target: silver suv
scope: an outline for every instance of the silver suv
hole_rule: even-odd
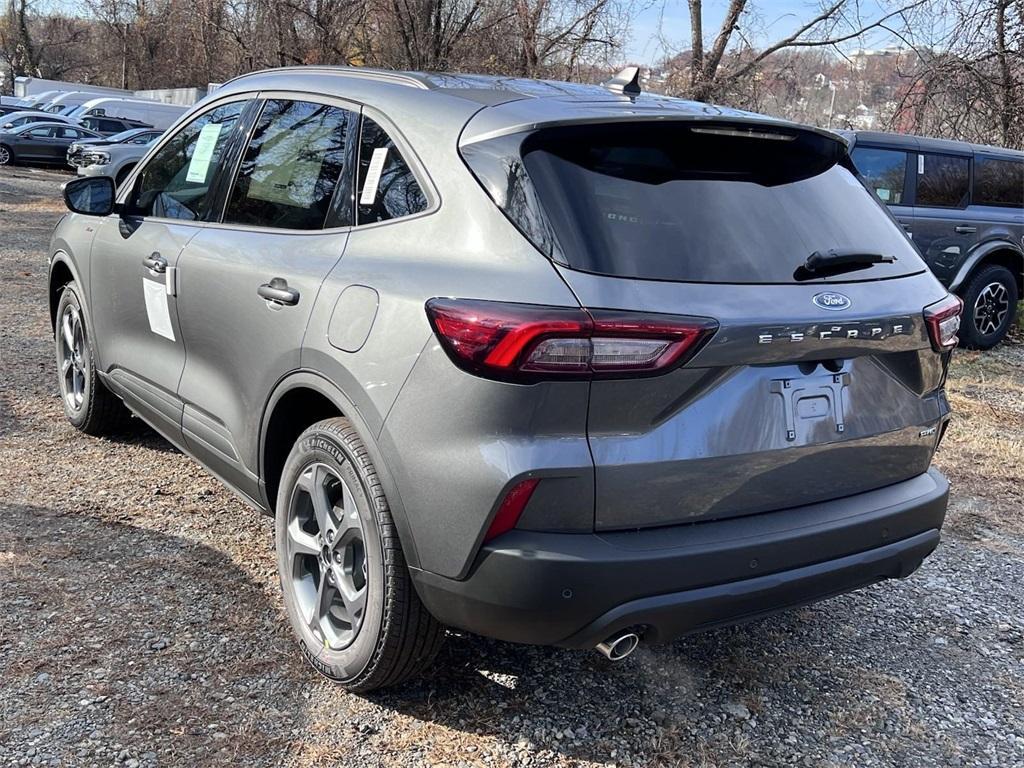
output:
[[[65,185],[68,214],[53,233],[49,280],[60,389],[69,421],[89,435],[118,429],[129,409],[275,521],[284,605],[305,656],[323,674],[361,692],[402,681],[430,664],[448,626],[515,642],[598,649],[614,660],[626,657],[640,640],[655,642],[805,603],[914,571],[939,542],[949,486],[930,464],[950,414],[943,387],[962,307],[937,281],[879,201],[857,181],[844,142],[835,135],[743,112],[639,94],[633,72],[600,87],[474,76],[395,73],[342,68],[297,68],[241,76],[193,109],[154,146],[116,192],[110,178],[80,178]]]

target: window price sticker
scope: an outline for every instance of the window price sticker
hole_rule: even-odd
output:
[[[388,147],[374,149],[369,165],[362,192],[359,201],[360,205],[371,205],[374,203],[383,169],[388,155]]]

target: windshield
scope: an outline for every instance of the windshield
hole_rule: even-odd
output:
[[[65,114],[69,117],[73,117],[77,116],[81,114],[85,111],[85,105],[84,104],[75,107]]]
[[[840,141],[812,132],[788,128],[672,122],[635,122],[551,128],[465,147],[462,154],[499,205],[540,250],[569,268],[618,277],[706,283],[787,283],[810,280],[870,280],[916,273],[926,268],[899,228],[844,163],[847,154]],[[857,263],[809,274],[803,264],[812,253],[834,250],[894,257],[880,263]],[[509,143],[512,138],[519,144],[515,153]]]

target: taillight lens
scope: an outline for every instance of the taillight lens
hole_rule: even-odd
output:
[[[526,381],[550,378],[617,377],[658,373],[681,364],[693,356],[717,329],[717,323],[710,319],[575,308],[550,307],[474,300],[437,298],[426,302],[427,314],[442,345],[453,361],[462,368],[476,374],[505,380]]]
[[[962,299],[950,293],[946,298],[925,308],[924,315],[928,328],[930,339],[934,350],[938,352],[946,352],[955,348],[958,342],[957,334],[960,327],[963,304]]]

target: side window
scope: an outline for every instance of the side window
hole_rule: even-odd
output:
[[[1015,207],[1024,208],[1024,161],[1002,160],[975,155],[974,187],[972,201],[978,205]]]
[[[420,212],[427,208],[427,200],[419,184],[408,165],[387,133],[372,119],[364,116],[362,123],[359,157],[359,175],[357,191],[357,225],[388,220]]]
[[[61,131],[62,137],[68,139],[77,139],[82,137],[82,135],[77,129],[71,128],[62,128]]]
[[[124,130],[124,126],[117,122],[110,120],[100,120],[98,130],[102,132],[117,132]]]
[[[191,220],[199,220],[204,217],[211,187],[227,145],[246,103],[240,101],[226,104],[204,113],[178,131],[151,159],[142,170],[132,196],[130,209],[138,215]]]
[[[279,228],[310,230],[323,228],[336,189],[344,171],[348,147],[358,114],[339,107],[300,101],[270,100],[265,104],[241,163],[224,216],[224,222]]]
[[[923,173],[919,172],[917,184],[916,205],[957,208],[965,207],[969,197],[969,160],[965,157],[923,153]],[[921,168],[919,159],[919,171]]]
[[[881,201],[894,205],[904,204],[904,193],[907,152],[866,147],[856,147],[852,154],[854,165]]]
[[[54,136],[54,131],[55,129],[47,127],[43,127],[41,128],[29,129],[26,133],[33,138],[50,138]]]

